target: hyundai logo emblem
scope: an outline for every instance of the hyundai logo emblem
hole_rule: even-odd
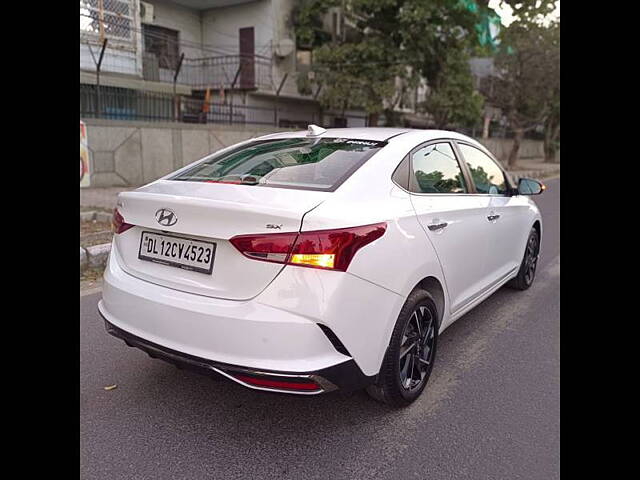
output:
[[[174,226],[177,222],[177,217],[173,211],[169,209],[165,208],[160,208],[162,209],[157,210],[155,214],[156,219],[159,224],[163,226]]]

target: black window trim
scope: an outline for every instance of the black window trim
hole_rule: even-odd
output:
[[[468,141],[462,140],[454,140],[455,150],[460,159],[462,159],[463,168],[467,176],[471,182],[473,193],[473,195],[481,196],[502,197],[506,197],[513,196],[514,192],[517,191],[512,182],[510,177],[495,156],[485,147],[480,148],[476,145]],[[458,144],[461,144],[475,148],[485,154],[490,158],[503,174],[507,188],[507,192],[498,194],[480,193],[478,192],[465,158]]]
[[[454,139],[450,138],[439,138],[430,140],[422,143],[412,148],[401,160],[392,174],[391,179],[394,184],[406,192],[412,195],[427,196],[433,195],[442,196],[456,196],[471,195],[475,194],[475,186],[471,180],[470,174],[461,160],[461,156]],[[432,193],[414,192],[410,190],[410,177],[413,171],[413,155],[419,150],[428,146],[440,143],[449,143],[453,151],[464,179],[466,192],[462,193]],[[408,155],[409,163],[407,183],[407,188],[398,184],[393,178],[396,171],[405,160]]]

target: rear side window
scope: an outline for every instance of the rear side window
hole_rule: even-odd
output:
[[[412,173],[410,176],[410,190],[419,193],[465,193],[466,189],[463,175],[459,164],[451,146],[449,143],[436,143],[421,148],[412,154],[411,162],[412,168]]]
[[[458,143],[458,145],[469,168],[475,186],[478,193],[487,194],[505,194],[507,190],[507,185],[503,172],[489,156],[477,148],[467,145]]]
[[[343,182],[369,158],[383,147],[387,143],[363,140],[324,138],[320,139],[298,138],[283,139],[253,142],[237,149],[204,161],[170,179],[175,180],[220,183],[229,183],[270,187],[306,189],[329,191],[334,190]]]
[[[407,190],[409,189],[410,162],[410,158],[408,154],[397,167],[392,176],[392,180],[398,185]]]

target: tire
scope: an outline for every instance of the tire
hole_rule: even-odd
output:
[[[367,391],[374,399],[395,407],[402,407],[407,406],[417,399],[425,388],[431,373],[436,353],[439,323],[436,305],[430,293],[424,290],[414,290],[407,299],[400,313],[392,334],[389,346],[386,352],[375,384],[368,387]]]
[[[526,290],[532,285],[535,278],[536,269],[539,255],[539,249],[540,245],[538,231],[534,228],[532,228],[527,241],[523,258],[517,276],[508,282],[507,285],[512,288],[519,290]]]

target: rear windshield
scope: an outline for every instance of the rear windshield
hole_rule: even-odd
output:
[[[387,143],[374,141],[333,138],[289,138],[276,140],[256,141],[220,155],[216,155],[174,176],[170,180],[195,181],[217,183],[229,183],[259,186],[333,191],[342,183],[369,158],[383,147]]]

